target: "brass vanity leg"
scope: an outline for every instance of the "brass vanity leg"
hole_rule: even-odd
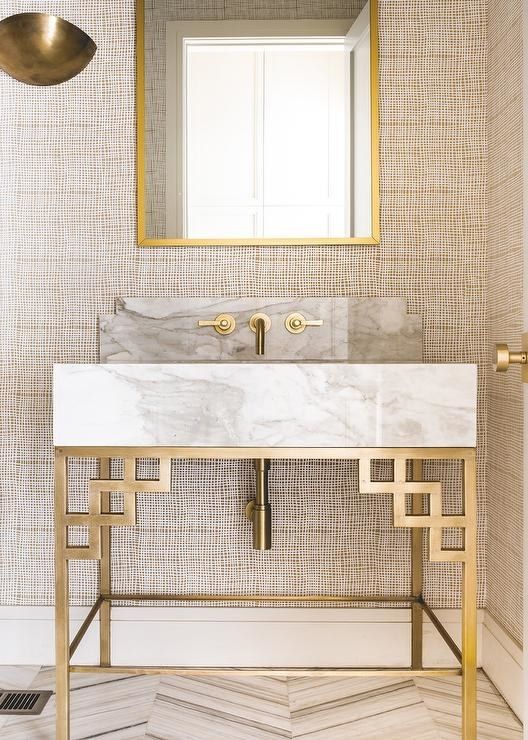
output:
[[[104,601],[101,605],[99,614],[100,622],[100,666],[111,666],[111,601]],[[101,530],[100,590],[100,594],[111,594],[111,527],[103,526]],[[110,468],[111,458],[101,458],[99,462],[99,478],[110,480]],[[101,507],[102,513],[110,513],[110,492],[101,492]]]
[[[412,596],[421,597],[423,588],[423,528],[413,528],[411,530],[411,582]],[[420,670],[423,666],[423,611],[420,603],[413,602],[411,608],[411,668]],[[412,481],[423,481],[423,460],[415,458],[412,462]],[[423,514],[423,494],[412,495],[412,515],[418,515]]]
[[[55,455],[55,643],[56,665],[56,740],[69,740],[70,736],[69,677],[69,590],[68,561],[66,557],[67,533],[64,517],[67,512],[67,458],[56,450]]]
[[[476,463],[474,454],[464,459],[464,505],[467,522],[465,527],[464,538],[465,559],[462,565],[462,740],[476,740],[477,736],[477,549],[476,534],[477,516]]]

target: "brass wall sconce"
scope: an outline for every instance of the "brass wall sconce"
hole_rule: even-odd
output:
[[[0,22],[0,66],[9,76],[28,85],[45,86],[60,84],[76,76],[87,66],[93,57],[97,48],[93,40],[84,32],[73,24],[59,17],[43,13],[20,13],[4,19]]]

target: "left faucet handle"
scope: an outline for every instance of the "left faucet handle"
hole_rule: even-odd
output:
[[[213,327],[218,334],[225,335],[231,334],[236,329],[236,322],[233,316],[229,314],[218,314],[214,320],[198,320],[198,327]]]

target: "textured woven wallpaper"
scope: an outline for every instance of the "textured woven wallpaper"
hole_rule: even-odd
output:
[[[489,199],[488,303],[490,346],[497,342],[506,342],[512,347],[518,347],[523,329],[523,172],[523,83],[522,76],[523,0],[491,0],[489,7],[489,81],[488,85]],[[488,523],[486,544],[488,572],[487,606],[491,613],[513,637],[522,643],[523,545],[523,388],[515,368],[506,374],[490,373],[488,419],[489,435],[487,475],[487,497]]]
[[[53,0],[0,1],[0,16],[31,9],[55,12],[82,26],[98,43],[97,55],[84,73],[62,86],[41,89],[24,86],[0,74],[0,187],[2,397],[0,598],[4,604],[50,604],[53,600],[53,556],[51,406],[51,367],[54,362],[97,362],[98,356],[96,325],[98,314],[113,312],[114,296],[404,296],[411,312],[424,315],[425,361],[487,362],[485,298],[485,138],[485,0],[380,0],[381,57],[382,247],[351,247],[138,249],[135,243],[134,121],[134,14],[132,2]],[[253,552],[242,509],[250,494],[251,472],[247,463],[192,462],[173,465],[173,496],[154,498],[151,510],[140,500],[140,527],[116,530],[116,585],[139,592],[151,577],[155,588],[270,590],[304,593],[320,589],[388,592],[408,587],[409,574],[400,557],[408,555],[408,532],[391,528],[389,502],[383,497],[357,496],[355,464],[310,462],[275,466],[271,477],[278,526],[276,550],[264,555]],[[457,565],[439,564],[427,567],[427,596],[436,607],[458,606]],[[484,467],[485,403],[480,403],[480,604],[485,596],[483,550],[485,531]],[[76,603],[94,598],[95,564],[75,564],[73,586]],[[84,499],[91,462],[81,462],[72,475],[76,502]],[[455,470],[441,467],[446,486],[446,512],[457,507]],[[486,373],[481,373],[480,394],[485,399]]]

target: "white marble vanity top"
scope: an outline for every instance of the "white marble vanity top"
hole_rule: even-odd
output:
[[[54,445],[73,446],[325,447],[466,447],[476,445],[476,408],[477,366],[466,364],[342,364],[183,363],[179,364],[57,364],[54,369]]]

